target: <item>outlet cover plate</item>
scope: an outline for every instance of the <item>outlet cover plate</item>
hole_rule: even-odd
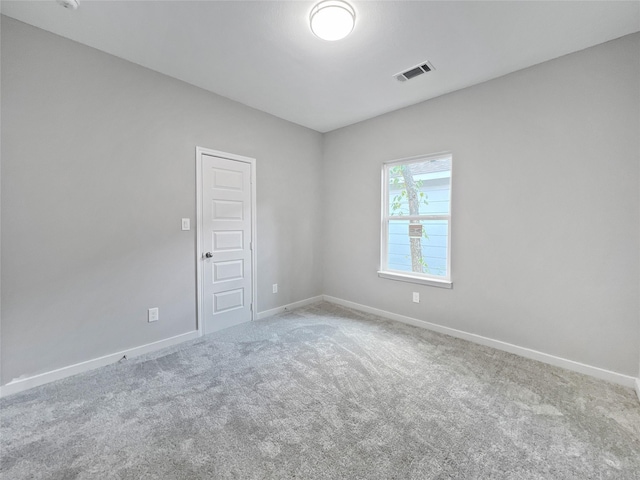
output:
[[[156,307],[148,309],[148,322],[155,322],[159,320],[159,307]]]

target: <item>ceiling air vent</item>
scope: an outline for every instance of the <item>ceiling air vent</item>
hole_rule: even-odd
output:
[[[427,61],[413,67],[403,72],[393,75],[397,80],[403,82],[414,78],[423,74],[431,72],[434,68],[432,64]]]

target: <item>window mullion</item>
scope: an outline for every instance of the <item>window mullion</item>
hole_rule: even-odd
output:
[[[415,216],[407,215],[403,215],[401,216],[386,216],[385,219],[386,221],[397,220],[427,220],[449,220],[451,215],[419,215]]]

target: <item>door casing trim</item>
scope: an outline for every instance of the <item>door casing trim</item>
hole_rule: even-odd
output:
[[[203,222],[202,213],[202,202],[203,198],[202,185],[202,176],[203,156],[207,155],[250,164],[251,172],[251,231],[251,266],[252,284],[251,301],[252,305],[251,316],[252,321],[256,319],[257,305],[257,286],[256,269],[257,265],[256,256],[257,249],[256,220],[256,159],[235,154],[215,150],[197,146],[196,151],[196,251],[195,257],[196,265],[196,326],[200,336],[204,335],[203,305],[204,299],[204,293],[202,261],[203,256],[201,235]]]

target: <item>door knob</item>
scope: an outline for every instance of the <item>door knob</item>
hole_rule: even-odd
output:
[[[214,255],[210,252],[206,252],[205,255],[206,258],[212,258],[213,256]]]

